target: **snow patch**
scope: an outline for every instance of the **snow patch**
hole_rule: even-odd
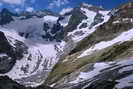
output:
[[[133,34],[132,36],[133,32],[133,29],[131,29],[127,31],[122,33],[121,35],[117,37],[110,41],[103,41],[99,43],[98,43],[86,50],[79,56],[76,58],[81,58],[87,56],[91,54],[95,51],[97,51],[108,47],[113,45],[117,43],[121,43],[125,41],[128,41],[133,40]]]
[[[115,86],[116,89],[121,89],[125,87],[126,85],[126,87],[133,86],[133,75],[130,75],[126,77],[119,80],[117,80],[115,81],[119,83],[116,85]]]
[[[80,72],[80,73],[76,80],[69,82],[72,83],[78,83],[91,78],[99,74],[100,74],[100,70],[104,69],[110,66],[108,65],[110,64],[104,63],[98,63],[94,64],[94,69],[92,71],[86,72]]]
[[[65,16],[63,20],[60,20],[60,24],[64,27],[66,27],[68,24],[71,17],[71,15],[67,15],[69,16]]]
[[[64,8],[60,13],[60,15],[63,15],[72,11],[74,9],[72,8]]]
[[[1,52],[0,57],[9,56],[7,54],[3,53],[2,54]]]

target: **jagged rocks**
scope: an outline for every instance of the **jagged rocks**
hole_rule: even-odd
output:
[[[128,38],[128,36],[131,32],[128,33],[129,32],[127,31],[132,30],[133,32],[132,27],[133,29],[132,16],[130,12],[128,16],[126,10],[127,9],[131,12],[133,11],[130,11],[133,5],[129,7],[129,4],[127,4],[126,8],[119,9],[119,10],[114,13],[114,15],[111,15],[110,19],[106,22],[98,26],[94,32],[93,32],[84,39],[79,42],[75,48],[75,49],[70,52],[68,56],[63,59],[62,59],[56,64],[51,72],[48,77],[46,83],[49,85],[55,85],[55,87],[61,84],[65,83],[67,84],[69,80],[70,78],[70,80],[76,76],[69,77],[75,74],[73,73],[77,72],[81,73],[82,70],[78,70],[80,69],[86,65],[93,63],[109,61],[113,61],[120,60],[124,58],[126,60],[129,58],[131,58],[133,54],[132,51],[133,48],[132,43],[133,45],[132,35],[129,36],[132,38]],[[110,76],[112,76],[116,78],[115,80],[119,79],[118,77],[124,76],[126,74],[120,74],[115,69],[108,74],[103,75],[108,77],[108,78],[104,80],[103,78],[105,78],[103,76],[97,79],[98,78],[92,78],[94,79],[90,81],[92,81],[96,79],[96,82],[92,83],[93,84],[89,86],[85,89],[113,89],[114,85],[118,84],[117,83],[117,81],[112,81],[108,80],[113,77]],[[86,55],[88,56],[80,57],[79,56],[80,54],[85,52],[86,49],[90,50],[94,49],[95,50],[86,52]],[[97,14],[97,16],[95,18],[98,20],[95,22],[101,22],[102,20],[102,16]],[[80,88],[80,83],[76,85],[79,86],[71,89],[82,89],[82,85]],[[108,42],[113,45],[106,46]],[[92,82],[86,82],[85,80],[85,84],[88,84],[87,85]],[[115,38],[119,38],[122,40],[120,41],[117,39]],[[113,44],[112,43],[113,41],[117,42]],[[115,16],[116,13],[119,16]],[[127,33],[127,34],[123,35],[123,33]],[[116,73],[116,75],[113,75],[113,73]],[[107,69],[108,71],[109,72],[111,70]],[[127,74],[126,76],[130,75],[131,74]],[[126,89],[127,86],[123,88]],[[64,89],[69,89],[68,87]],[[97,44],[101,44],[102,45],[97,45]],[[131,67],[131,71],[132,69],[133,67]],[[122,89],[122,88],[118,88],[118,89]],[[122,39],[125,38],[126,40]],[[59,88],[63,89],[62,87]],[[95,48],[96,46],[96,50]],[[100,81],[101,79],[101,83]]]
[[[9,9],[4,8],[0,13],[0,25],[3,25],[9,23],[14,20],[12,16],[13,14],[12,13],[7,10]]]
[[[10,79],[9,77],[5,76],[0,76],[0,89],[54,89],[46,86],[40,86],[35,88],[27,87],[24,86],[19,84],[16,82]]]
[[[112,63],[111,66],[100,71],[100,74],[90,79],[83,82],[79,83],[79,85],[72,88],[69,89],[77,89],[76,87],[80,87],[79,89],[131,89],[133,88],[132,83],[133,85],[133,74],[132,76],[133,70],[132,72],[133,68],[132,59],[128,59],[117,63]]]
[[[76,48],[74,49],[73,49],[72,53],[74,53],[80,51],[89,46],[89,47],[99,42],[104,41],[111,40],[116,37],[121,33],[130,29],[133,28],[133,20],[132,22],[133,14],[132,16],[133,1],[132,3],[123,5],[124,6],[119,7],[119,9],[115,9],[111,12],[109,13],[113,13],[110,18],[107,22],[103,24],[98,27],[97,26],[97,30],[88,36],[84,38],[81,42],[78,43]],[[129,6],[130,5],[132,6]]]
[[[104,62],[94,63],[94,65],[87,65],[81,68],[80,73],[73,82],[72,79],[76,76],[72,76],[70,75],[65,78],[65,80],[67,81],[63,82],[63,81],[56,85],[55,83],[55,87],[57,88],[62,89],[132,89],[133,87],[133,74],[132,76],[133,70],[132,72],[133,68],[133,62],[132,64],[133,60],[131,59],[125,59],[125,60],[117,62]],[[64,85],[63,83],[64,83],[65,83]],[[66,83],[65,82],[68,82]]]
[[[0,73],[5,73],[11,70],[15,63],[17,59],[20,59],[24,56],[22,55],[27,53],[27,48],[22,42],[16,41],[15,45],[14,43],[15,47],[13,47],[7,39],[3,32],[0,31]]]
[[[5,36],[3,32],[0,32],[0,73],[4,73],[9,71],[13,66],[15,63],[16,58],[12,47],[9,43]]]
[[[59,24],[60,18],[61,17],[57,18],[59,17],[50,16],[52,17],[46,17],[49,18],[54,18],[50,20],[53,20],[51,21],[50,21],[46,22],[48,21],[44,22],[43,29],[44,30],[46,34],[42,36],[44,40],[45,39],[46,39],[50,41],[57,40],[55,41],[60,41],[64,38],[63,35],[64,37],[63,33],[64,34],[63,30],[63,26],[61,26],[60,22]]]
[[[65,33],[66,35],[68,31],[69,33],[70,32],[76,29],[77,25],[78,25],[83,21],[81,20],[87,19],[87,16],[84,15],[82,11],[81,11],[79,7],[76,8],[75,7],[71,13],[72,15],[70,19],[68,25],[63,29],[67,32]]]

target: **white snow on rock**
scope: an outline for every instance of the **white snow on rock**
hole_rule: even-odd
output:
[[[19,41],[25,44],[28,48],[28,54],[24,54],[24,57],[21,59],[17,60],[15,65],[14,66],[11,71],[3,75],[8,75],[11,79],[15,80],[20,83],[26,85],[31,86],[40,85],[44,80],[48,73],[49,72],[50,72],[52,68],[57,62],[60,56],[63,51],[65,44],[66,43],[62,41],[61,43],[59,42],[49,42],[44,40],[41,36],[45,34],[45,31],[43,31],[43,26],[44,22],[46,22],[50,24],[56,23],[56,22],[58,18],[53,16],[46,16],[43,18],[38,18],[34,17],[29,19],[21,20],[16,20],[2,27],[0,27],[0,31],[4,32],[5,35],[12,46],[15,47],[14,43],[15,44],[18,40]],[[29,33],[32,34],[28,39],[19,35],[19,32]],[[33,81],[35,82],[31,82],[30,79],[32,79],[33,75],[34,76]],[[39,81],[38,78],[38,77],[40,77]],[[3,56],[2,53],[1,56]],[[54,23],[51,23],[52,22]],[[24,79],[26,80],[23,80]]]
[[[80,72],[80,73],[76,78],[75,80],[69,82],[69,83],[74,84],[76,84],[89,79],[92,79],[96,76],[102,73],[101,69],[102,70],[110,68],[109,69],[110,71],[113,70],[120,68],[121,69],[117,72],[121,74],[122,73],[126,71],[132,71],[133,69],[133,67],[131,67],[133,64],[133,59],[131,58],[129,59],[128,59],[121,61],[107,62],[102,62],[96,63],[92,66],[95,68],[87,72]],[[115,81],[119,83],[117,84],[116,84],[114,89],[117,88],[117,89],[121,89],[125,87],[132,86],[133,84],[133,75],[131,74],[129,75],[124,77],[121,79]],[[123,67],[126,66],[128,67]]]
[[[113,24],[124,23],[129,23],[129,22],[133,23],[133,19],[131,18],[122,18],[121,20],[117,20],[113,22]]]
[[[96,65],[95,63],[93,67],[95,68],[93,70],[86,72],[80,72],[79,76],[76,78],[76,80],[69,82],[72,83],[78,83],[88,79],[92,78],[97,75],[101,73],[100,72],[101,70],[109,67],[109,63],[96,63]]]
[[[96,12],[89,10],[86,8],[82,8],[80,9],[86,13],[84,13],[87,17],[87,19],[83,20],[77,27],[74,31],[68,33],[68,36],[70,36],[74,42],[78,42],[85,38],[87,36],[94,32],[97,28],[97,27],[101,25],[109,20],[110,16],[108,15],[109,11],[99,11],[99,13],[103,15],[102,19],[103,17],[103,22],[99,23],[91,28],[88,28],[92,26],[91,25],[94,21],[94,19],[97,14]],[[80,27],[83,23],[87,23],[87,27],[85,28],[80,28]]]
[[[0,53],[0,57],[3,57],[8,55],[4,53]]]
[[[64,19],[59,21],[60,24],[64,27],[66,27],[68,24],[71,17],[71,15],[67,15],[69,16],[65,16]]]
[[[116,89],[121,89],[125,87],[126,85],[126,87],[133,86],[133,82],[132,84],[133,80],[133,75],[130,75],[126,77],[116,81],[117,82],[119,83],[116,85],[115,86]]]
[[[128,41],[133,40],[133,29],[131,29],[127,31],[122,33],[122,34],[110,41],[103,41],[99,43],[98,43],[86,50],[79,56],[76,58],[81,58],[87,56],[91,54],[95,51],[103,49],[113,45],[117,43],[121,43],[125,41]]]
[[[7,75],[13,79],[19,79],[25,77],[29,77],[29,76],[37,74],[40,70],[41,71],[45,70],[50,71],[54,64],[58,61],[57,56],[57,51],[55,49],[53,44],[46,44],[48,45],[40,44],[36,44],[36,46],[32,46],[28,49],[28,53],[30,54],[26,55],[25,56],[25,57],[20,60],[17,60],[16,64],[15,65],[11,71],[6,74]]]
[[[115,88],[121,89],[125,87],[126,85],[126,87],[133,86],[133,75],[131,74],[129,75],[124,77],[124,78],[117,80],[115,81],[119,83],[115,85]],[[119,70],[119,73],[122,73],[128,71],[133,71],[133,60],[131,57],[130,59],[121,61],[116,64],[119,65],[118,67],[122,66],[126,66],[122,68]],[[114,69],[113,67],[112,71]],[[116,67],[116,68],[117,68],[117,67]]]
[[[132,71],[131,70],[133,71],[133,65],[129,66],[123,68],[119,70],[120,73],[128,71]]]
[[[122,23],[118,20],[116,21],[114,21],[113,24],[115,24]]]
[[[52,16],[44,16],[43,20],[44,18],[44,22],[56,22],[58,19],[58,17]]]
[[[85,11],[85,14],[88,18],[87,19],[82,21],[77,27],[74,31],[68,33],[68,36],[72,36],[72,39],[76,42],[80,41],[81,40],[90,33],[94,31],[92,29],[84,28],[80,28],[82,29],[78,28],[84,23],[87,23],[87,27],[89,27],[94,20],[94,18],[96,15],[96,13],[92,11],[89,11],[89,10],[85,8],[81,8],[82,11]],[[83,35],[76,35],[74,34],[78,32],[83,33]]]
[[[74,9],[72,8],[65,8],[61,10],[60,15],[63,15],[72,11]]]

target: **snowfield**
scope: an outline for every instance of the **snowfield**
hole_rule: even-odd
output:
[[[125,72],[126,71],[132,71],[133,69],[133,59],[131,58],[126,60],[121,61],[107,62],[102,62],[96,63],[92,66],[95,68],[87,72],[80,72],[80,73],[74,81],[68,82],[71,84],[77,84],[86,80],[92,79],[93,82],[93,77],[95,80],[95,76],[97,76],[101,74],[102,74],[103,70],[107,71],[105,70],[108,69],[108,71],[118,69],[116,68],[120,68],[121,69],[117,72],[121,74]],[[131,74],[129,75],[124,77],[119,80],[114,80],[117,82],[119,82],[115,85],[114,89],[116,88],[117,89],[121,89],[125,87],[132,86],[133,84],[133,75]],[[89,84],[84,87],[81,89],[84,89],[89,86],[90,83],[91,84],[91,80]],[[128,67],[123,67],[126,66]]]
[[[87,72],[80,72],[80,73],[76,79],[76,80],[69,82],[72,83],[78,83],[86,80],[92,78],[97,75],[101,73],[99,72],[103,69],[108,68],[110,63],[103,63],[105,62],[101,63],[103,62],[94,64],[93,68],[94,67],[95,68],[91,71]]]
[[[127,32],[123,32],[122,34],[110,41],[104,41],[96,44],[92,47],[91,47],[83,52],[80,56],[76,57],[78,58],[81,58],[87,56],[91,54],[95,51],[97,51],[108,47],[113,45],[117,43],[121,43],[127,41],[133,40],[133,29],[128,30]]]
[[[29,86],[36,86],[41,84],[45,79],[47,75],[51,70],[53,66],[57,63],[60,56],[61,56],[61,52],[63,55],[64,46],[67,44],[64,42],[54,42],[44,41],[46,40],[41,38],[42,34],[45,34],[45,31],[43,31],[43,23],[46,22],[52,25],[57,22],[58,17],[52,16],[46,16],[43,18],[32,18],[24,20],[16,20],[2,27],[0,27],[0,31],[4,32],[5,35],[12,46],[15,47],[15,43],[18,41],[22,42],[23,44],[27,46],[27,48],[28,54],[22,54],[25,56],[21,59],[17,60],[15,65],[14,66],[11,71],[3,75],[6,75],[20,83]],[[19,35],[19,32],[28,33],[32,34],[31,35],[29,38],[26,38]],[[4,56],[7,54],[1,54],[0,56]],[[32,81],[32,79],[33,75],[34,77]],[[38,78],[39,77],[41,78]]]

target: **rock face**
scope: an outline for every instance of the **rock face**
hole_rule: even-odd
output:
[[[0,73],[5,73],[11,70],[12,67],[14,66],[16,59],[14,52],[12,47],[6,38],[3,32],[0,32]]]
[[[25,12],[18,15],[13,14],[4,8],[0,14],[0,89],[51,89],[55,88],[60,89],[133,89],[133,33],[133,2],[129,2],[118,7],[110,11],[107,11],[100,7],[90,5],[83,3],[73,9],[69,9],[62,11],[60,15],[54,14],[49,11],[41,11]],[[52,88],[46,86],[48,86],[54,87]],[[3,77],[6,75],[7,77]]]
[[[54,89],[49,87],[44,86],[40,86],[36,88],[26,87],[25,87],[22,85],[21,85],[14,81],[9,78],[10,77],[5,76],[1,76],[0,79],[0,89]]]
[[[9,10],[5,8],[3,9],[2,10],[0,14],[0,25],[3,25],[11,22],[12,20],[13,22],[13,17],[11,17],[15,14],[12,14],[12,13],[8,11]]]
[[[10,70],[13,66],[15,63],[16,58],[15,57],[13,53],[13,51],[7,40],[2,32],[0,32],[0,46],[1,44],[0,49],[0,66],[1,64],[0,69],[0,73],[5,73],[9,71],[10,71]]]
[[[112,14],[108,22],[107,22],[102,25],[100,25],[94,33],[88,36],[81,41],[73,51],[76,52],[76,50],[79,51],[83,49],[87,46],[91,46],[101,41],[105,41],[110,40],[114,38],[120,34],[120,33],[128,30],[132,28],[133,26],[132,19],[133,17],[131,16],[133,16],[131,11],[130,11],[133,7],[132,2],[130,8],[128,3],[125,7],[125,5],[121,7],[118,8],[120,9],[115,9],[109,13],[113,13]]]
[[[47,33],[42,37],[45,39],[52,41],[54,40],[59,41],[63,40],[63,32],[64,34],[63,30],[63,26],[61,26],[60,22],[59,24],[60,18],[59,16],[59,18],[55,18],[55,22],[53,18],[53,21],[49,22],[49,21],[44,23],[43,28],[43,30]],[[49,18],[48,16],[47,18]],[[52,18],[52,17],[51,16],[51,18]],[[51,25],[52,25],[52,26],[51,27]]]
[[[14,43],[14,48],[13,45],[10,44],[10,42],[6,37],[4,33],[0,31],[0,73],[6,73],[10,71],[16,62],[16,60],[21,59],[23,56],[23,54],[26,54],[27,50],[27,48],[22,42],[16,41],[15,45]]]
[[[8,76],[19,83],[24,85],[27,86],[37,86],[43,83],[45,80],[48,74],[51,70],[54,65],[56,64],[60,57],[64,52],[63,53],[63,49],[66,43],[62,40],[61,41],[62,38],[57,39],[56,36],[59,32],[60,33],[63,29],[58,20],[60,18],[57,16],[47,13],[40,12],[40,14],[38,13],[29,13],[25,15],[20,15],[16,16],[12,15],[11,16],[14,20],[4,24],[0,25],[0,65],[0,75],[6,75]],[[49,28],[50,29],[45,29],[46,26],[43,24],[47,23]],[[45,37],[47,34],[48,32],[50,35],[49,37],[45,38]],[[2,17],[2,19],[6,19],[6,17]],[[32,14],[32,16],[28,15],[31,14]],[[41,15],[43,16],[38,16],[39,15],[37,14]],[[26,17],[30,16],[29,17],[29,18]]]
[[[110,16],[109,20],[98,26],[95,31],[90,34],[76,44],[75,48],[71,51],[69,55],[63,59],[62,59],[57,63],[48,77],[46,83],[49,85],[54,85],[54,87],[68,89],[114,89],[116,88],[115,87],[120,84],[115,80],[118,80],[124,78],[129,79],[125,77],[128,76],[132,76],[132,72],[127,69],[125,73],[121,73],[117,72],[122,68],[118,66],[118,70],[114,66],[110,66],[112,69],[113,67],[112,72],[110,68],[108,68],[105,72],[105,73],[100,72],[100,74],[95,76],[95,72],[91,71],[87,73],[85,72],[92,69],[92,63],[97,64],[97,62],[101,62],[110,61],[114,62],[117,60],[121,61],[122,60],[127,60],[131,58],[132,56],[132,48],[133,50],[132,43],[132,36],[133,38],[132,32],[133,24],[132,20],[133,18],[131,14],[133,14],[126,11],[128,11],[133,12],[129,10],[131,10],[133,6],[133,5],[132,1],[128,3],[123,5],[115,9],[108,13]],[[132,83],[131,86],[129,86],[125,84],[124,83],[123,87],[117,87],[116,89],[128,89],[132,88]],[[95,18],[99,18],[98,13]],[[133,69],[132,65],[131,67],[130,66],[131,70]],[[125,66],[122,67],[123,68],[125,68]],[[132,78],[131,81],[133,81]],[[130,36],[128,35],[131,34]]]
[[[60,87],[62,89],[131,89],[133,88],[132,83],[133,79],[131,78],[133,77],[132,74],[133,73],[132,68],[133,67],[132,62],[133,60],[131,59],[126,59],[126,60],[119,62],[109,63],[105,62],[107,63],[99,63],[95,64],[92,66],[90,67],[94,67],[87,72],[88,71],[86,71],[80,74],[80,77],[79,75],[76,81],[73,81],[69,84],[68,82],[66,85],[61,86],[57,86],[55,87]],[[82,78],[84,79],[85,77],[83,76],[93,76],[89,79],[87,79],[83,81]],[[92,75],[88,74],[90,73],[95,73]],[[77,84],[74,84],[74,82],[76,83],[77,81]],[[103,65],[105,66],[103,68],[102,64]],[[86,66],[88,67],[91,65]],[[128,69],[131,68],[131,70]],[[100,67],[102,68],[97,68]],[[79,81],[80,78],[80,83]],[[100,64],[101,66],[99,66]],[[71,83],[73,82],[73,84]]]

